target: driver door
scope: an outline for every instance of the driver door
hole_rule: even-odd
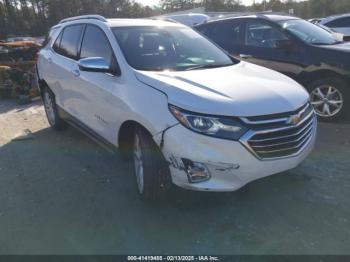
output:
[[[294,43],[292,39],[275,25],[264,20],[254,19],[248,19],[245,24],[244,45],[241,51],[240,56],[242,60],[266,67],[280,72],[294,78],[302,71],[302,50]],[[290,47],[286,48],[279,48],[277,44],[280,41],[290,41]]]

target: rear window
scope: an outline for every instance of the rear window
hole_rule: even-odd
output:
[[[210,34],[212,30],[215,26],[215,24],[211,23],[207,23],[209,24],[200,25],[195,27],[195,31],[196,30],[202,34],[206,36],[210,37]]]
[[[58,53],[60,53],[60,45],[62,37],[62,33],[63,35],[62,31],[59,36],[57,38],[53,46],[53,49]]]
[[[52,43],[53,37],[53,36],[58,29],[59,31],[59,28],[52,28],[46,36],[44,41],[42,45],[45,47],[46,47]]]
[[[231,21],[227,21],[216,24],[211,33],[211,37],[221,46],[225,48],[228,44],[237,44],[240,40],[241,29],[241,25],[239,23]]]
[[[77,59],[80,40],[83,26],[81,25],[72,25],[74,26],[69,26],[65,28],[62,34],[56,41],[54,48],[58,53],[64,56],[68,57],[72,59]],[[57,40],[61,41],[58,48],[57,44],[58,46]]]

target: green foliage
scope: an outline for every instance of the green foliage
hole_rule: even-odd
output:
[[[0,39],[10,35],[30,35],[34,36],[43,35],[48,31],[48,28],[55,24],[60,20],[64,18],[78,15],[91,14],[100,14],[109,17],[145,17],[152,16],[153,12],[150,7],[141,5],[133,0],[48,0],[0,0]]]
[[[48,28],[64,18],[78,15],[91,14],[100,14],[109,17],[148,17],[159,14],[185,10],[197,7],[205,7],[207,11],[230,12],[250,11],[255,12],[270,10],[277,12],[287,12],[291,9],[294,9],[295,14],[303,18],[324,17],[329,15],[350,12],[350,0],[307,0],[303,1],[287,0],[265,0],[249,7],[242,5],[242,0],[160,0],[159,7],[151,8],[140,4],[134,0],[0,0],[0,39],[10,35],[44,35]]]

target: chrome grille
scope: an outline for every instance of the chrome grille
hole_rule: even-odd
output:
[[[240,141],[258,158],[262,160],[267,160],[294,156],[302,152],[311,141],[315,134],[317,122],[312,106],[308,104],[298,110],[284,114],[279,114],[274,117],[268,116],[264,117],[242,118],[242,120],[252,128]],[[293,116],[298,118],[296,119],[300,121],[299,123],[292,123]]]

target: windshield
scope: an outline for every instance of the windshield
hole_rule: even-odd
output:
[[[134,68],[138,70],[156,71],[171,70],[179,71],[184,70],[193,70],[197,69],[227,66],[234,64],[229,56],[212,43],[190,28],[172,26],[166,27],[145,27],[123,27],[113,28],[113,31],[124,54],[129,64]]]
[[[331,33],[324,29],[318,26],[304,20],[293,20],[283,21],[279,22],[283,28],[296,36],[303,41],[309,44],[320,45],[330,45],[339,43],[339,40]]]

